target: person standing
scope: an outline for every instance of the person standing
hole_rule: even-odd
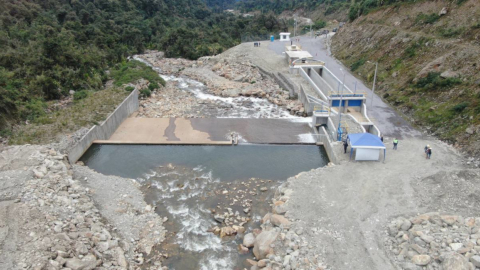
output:
[[[393,150],[397,150],[398,143],[398,139],[395,138],[393,141]]]
[[[380,138],[383,143],[384,139],[382,135],[381,138]]]
[[[427,150],[426,154],[426,158],[429,159],[431,158],[432,149],[429,147]]]
[[[346,139],[343,143],[344,151],[345,155],[347,153],[348,143]]]
[[[429,144],[428,146],[427,144],[424,149],[424,150],[426,157],[427,158],[428,158],[427,155],[428,148],[430,148]]]

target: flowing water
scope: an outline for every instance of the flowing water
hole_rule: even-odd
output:
[[[253,97],[222,97],[210,94],[205,84],[187,77],[174,77],[176,76],[162,74],[161,69],[152,65],[147,61],[137,56],[132,58],[151,67],[167,82],[176,82],[179,90],[191,93],[196,99],[200,101],[195,111],[198,111],[197,116],[224,118],[300,118],[292,115],[283,107],[278,106],[270,102],[266,99]]]
[[[136,179],[142,186],[148,203],[156,206],[156,211],[160,216],[169,218],[165,225],[169,232],[162,248],[157,250],[169,258],[162,263],[172,269],[242,269],[246,267],[244,261],[252,255],[240,255],[237,249],[238,244],[242,242],[243,234],[222,239],[207,231],[218,224],[213,217],[213,212],[220,214],[228,211],[237,212],[239,219],[251,220],[244,225],[248,231],[259,226],[260,218],[271,209],[269,205],[275,188],[288,178],[301,172],[324,166],[329,162],[323,148],[317,146],[299,145],[250,145],[228,146],[185,146],[93,145],[81,159],[89,167],[101,173]],[[268,188],[263,193],[260,188]]]

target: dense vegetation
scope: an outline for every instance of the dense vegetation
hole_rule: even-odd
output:
[[[5,0],[0,2],[0,130],[4,129],[7,119],[35,119],[45,111],[45,101],[58,99],[68,94],[70,90],[80,91],[101,89],[109,77],[105,71],[124,60],[127,56],[142,52],[146,49],[156,49],[165,51],[167,57],[182,57],[193,59],[206,55],[216,54],[239,43],[241,34],[247,31],[266,34],[278,31],[281,26],[272,14],[264,14],[251,18],[245,18],[210,9],[206,4],[214,6],[223,1],[178,0],[28,0]],[[79,99],[84,94],[78,94]]]

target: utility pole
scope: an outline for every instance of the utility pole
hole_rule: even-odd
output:
[[[375,89],[376,81],[378,66],[378,62],[375,62],[375,69],[374,80],[372,90],[371,105],[373,109],[373,103],[374,93]],[[367,61],[368,63],[372,63],[373,65],[373,62]]]
[[[345,78],[345,72],[341,69],[340,69],[342,72],[344,76],[343,75],[342,89],[340,97],[339,111],[339,115],[338,128],[337,133],[338,141],[341,141],[340,131],[341,125],[342,108],[343,102],[343,94]]]
[[[296,28],[297,22],[296,18],[294,18],[294,37],[296,37]]]

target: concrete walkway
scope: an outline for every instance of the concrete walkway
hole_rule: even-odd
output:
[[[326,62],[326,67],[336,76],[341,79],[343,79],[343,74],[340,69],[346,71],[345,76],[345,85],[353,91],[355,88],[355,82],[357,82],[357,91],[362,91],[367,92],[367,115],[374,118],[374,123],[377,125],[384,136],[403,138],[410,137],[420,137],[421,133],[415,129],[392,108],[384,102],[379,96],[375,95],[373,99],[373,109],[371,105],[371,98],[372,92],[370,88],[364,85],[364,83],[349,72],[349,68],[347,68],[340,62],[331,56],[324,42],[325,40],[325,36],[320,38],[300,37],[300,44],[304,50],[308,51],[316,60],[320,60]],[[285,48],[283,47],[288,43],[277,41],[275,42],[270,42],[268,48],[281,55]]]
[[[286,119],[256,119],[234,118],[193,118],[189,119],[179,118],[128,118],[122,123],[109,140],[96,141],[93,143],[110,144],[216,144],[231,144],[230,133],[234,132],[239,135],[239,143],[245,143],[293,144],[315,144],[315,138],[311,135],[310,118]]]

